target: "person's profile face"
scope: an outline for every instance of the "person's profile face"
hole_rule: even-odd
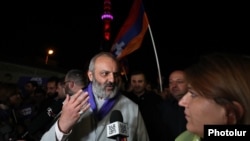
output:
[[[227,124],[228,117],[227,116],[226,109],[222,106],[218,104],[212,99],[206,98],[190,88],[188,92],[180,99],[179,104],[181,106],[185,108],[185,116],[187,120],[187,124],[186,126],[189,131],[194,133],[202,137],[203,137],[204,124],[205,125],[222,125]]]
[[[57,88],[56,92],[57,90],[58,95],[60,98],[64,98],[66,96],[65,92],[65,88],[64,85],[58,84]]]

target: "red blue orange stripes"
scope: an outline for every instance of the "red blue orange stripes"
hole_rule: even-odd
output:
[[[134,0],[134,2],[131,8],[129,15],[119,32],[117,36],[111,49],[111,52],[119,59],[121,59],[127,55],[140,48],[142,42],[145,34],[148,28],[148,21],[147,16],[144,9],[142,2],[142,0]]]

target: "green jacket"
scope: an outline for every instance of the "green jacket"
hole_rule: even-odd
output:
[[[185,131],[183,132],[178,136],[177,137],[175,140],[176,141],[201,141],[200,137],[188,131]]]

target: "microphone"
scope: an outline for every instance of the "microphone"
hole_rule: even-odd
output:
[[[116,141],[126,141],[126,137],[128,137],[128,125],[124,123],[123,122],[123,118],[121,112],[119,110],[116,110],[112,111],[110,118],[110,124],[107,125],[107,137],[112,139],[116,139]]]

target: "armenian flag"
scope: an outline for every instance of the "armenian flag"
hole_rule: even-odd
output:
[[[128,16],[120,30],[112,46],[111,51],[119,60],[123,58],[129,54],[140,48],[142,42],[145,34],[148,28],[148,24],[149,24],[147,16],[143,5],[142,0],[134,0],[134,2],[130,10],[130,12]]]

